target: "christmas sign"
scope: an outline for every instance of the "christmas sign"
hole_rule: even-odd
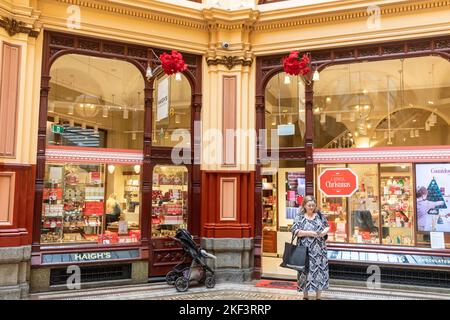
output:
[[[358,177],[351,169],[345,168],[338,168],[336,169],[326,169],[320,174],[319,179],[319,190],[323,193],[328,197],[350,197],[357,191],[358,187]]]
[[[424,232],[450,232],[450,171],[450,164],[446,163],[436,163],[432,164],[416,164],[416,213],[418,230]]]

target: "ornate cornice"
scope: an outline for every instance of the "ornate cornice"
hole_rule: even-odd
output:
[[[369,16],[367,9],[370,4],[365,1],[357,5],[349,6],[343,1],[342,5],[334,3],[325,7],[320,7],[308,6],[291,8],[283,10],[261,12],[260,18],[254,27],[254,31],[261,31],[285,29],[308,25],[314,25],[330,23],[338,23],[347,21],[351,21],[368,18]],[[380,8],[380,12],[381,16],[404,14],[432,9],[437,9],[446,7],[450,7],[450,0],[423,1],[423,0],[411,1],[383,4],[377,4]]]
[[[68,0],[55,0],[58,2],[66,4],[75,5],[82,7],[99,10],[104,12],[108,12],[117,15],[123,15],[150,20],[155,22],[172,24],[184,27],[202,30],[207,30],[207,24],[202,21],[201,15],[199,10],[191,10],[186,12],[182,15],[176,15],[177,11],[174,4],[172,7],[172,12],[168,13],[166,8],[161,7],[160,10],[154,10],[158,8],[142,8],[135,6],[135,8],[131,7],[131,5],[127,6],[119,4],[113,5],[107,1]],[[198,13],[198,19],[192,15],[194,13]]]
[[[215,65],[224,65],[230,70],[234,67],[238,65],[247,66],[251,66],[253,61],[253,59],[246,59],[242,57],[232,56],[223,56],[225,57],[211,58],[207,58],[207,62],[208,66]]]
[[[36,30],[33,30],[33,28],[27,26],[24,22],[13,19],[11,19],[7,17],[1,17],[0,22],[0,27],[4,28],[7,32],[10,37],[11,37],[19,33],[24,33],[36,38],[39,34],[40,32]]]

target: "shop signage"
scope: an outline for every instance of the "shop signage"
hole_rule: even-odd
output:
[[[51,131],[54,133],[64,133],[64,127],[60,125],[58,125],[52,124],[51,127]]]
[[[166,77],[166,78],[158,83],[157,105],[157,117],[156,121],[159,121],[168,117],[169,113],[169,77]]]
[[[366,263],[372,264],[376,263],[385,264],[413,265],[416,266],[441,266],[450,267],[450,257],[429,255],[424,255],[401,253],[392,253],[370,252],[364,252],[340,250],[328,250],[327,254],[330,261],[348,261]]]
[[[46,264],[57,263],[67,263],[84,262],[107,261],[115,260],[132,259],[139,257],[139,249],[134,249],[132,250],[122,250],[108,251],[86,252],[65,253],[55,254],[44,254],[42,257],[42,263]]]
[[[320,174],[319,179],[319,188],[326,196],[331,197],[349,197],[353,195],[358,189],[358,177],[351,169],[347,168],[338,168],[336,169],[326,169]]]

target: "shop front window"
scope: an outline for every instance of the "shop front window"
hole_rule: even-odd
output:
[[[175,236],[177,229],[182,228],[187,229],[188,207],[188,171],[186,167],[182,166],[168,166],[158,165],[154,167],[153,176],[152,205],[152,216],[151,220],[152,232],[152,237],[170,237]]]
[[[189,147],[191,139],[191,88],[188,79],[182,74],[168,76],[162,75],[155,81],[154,88],[154,99],[152,131],[152,146],[173,147],[180,144],[185,147]]]
[[[41,242],[45,244],[94,243],[103,244],[126,243],[138,242],[140,238],[139,216],[140,192],[139,188],[140,182],[139,174],[141,165],[130,166],[107,164],[52,163],[51,163],[45,165],[45,183],[43,199]]]
[[[319,191],[318,193],[317,200],[321,211],[326,217],[330,225],[329,238],[328,240],[331,242],[348,242],[347,227],[348,214],[347,209],[347,197],[327,197],[324,193]],[[319,176],[327,169],[338,168],[342,168],[346,165],[319,165],[318,168],[317,176]]]
[[[427,164],[415,164],[415,171],[416,178],[415,191],[416,196],[415,201],[417,216],[417,245],[420,246],[437,249],[450,248],[450,163],[429,163]]]
[[[392,245],[414,245],[414,237],[413,235],[414,225],[413,185],[412,167],[411,164],[380,164],[380,181],[381,203],[382,227],[382,243]]]
[[[50,91],[48,100],[47,135],[47,145],[142,150],[143,144],[144,110],[144,83],[142,75],[137,68],[128,62],[76,54],[67,54],[56,60],[51,69]]]
[[[321,71],[320,80],[314,83],[314,143],[316,148],[370,148],[375,147],[445,145],[450,144],[450,130],[449,126],[450,112],[448,105],[450,82],[450,63],[441,57],[428,56],[414,58],[368,62],[331,66]]]
[[[275,130],[278,142],[280,148],[287,148],[304,147],[305,144],[304,139],[306,130],[305,121],[305,86],[303,81],[297,76],[291,76],[283,72],[274,76],[268,83],[265,89],[265,123],[267,142],[268,148],[277,146],[272,141],[271,130]]]
[[[379,185],[378,164],[352,164],[347,167],[351,169],[358,175],[359,184],[358,189],[349,199],[350,225],[350,242],[355,243],[360,243],[379,244],[379,217],[380,213],[379,206]]]

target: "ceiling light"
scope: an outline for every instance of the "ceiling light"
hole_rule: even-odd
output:
[[[417,128],[415,131],[415,137],[419,137],[419,131]]]
[[[115,166],[113,164],[109,164],[111,165],[108,165],[108,172],[111,174],[113,174],[115,170]]]
[[[317,115],[320,111],[320,108],[318,107],[316,107],[314,111]]]
[[[69,115],[73,115],[74,111],[74,106],[73,105],[69,105],[68,109],[68,113]]]
[[[358,137],[359,135],[358,131],[357,133],[356,131],[354,134],[355,137]]]
[[[326,100],[327,103],[330,103],[332,101],[331,97],[327,97]]]
[[[321,124],[325,124],[326,122],[326,117],[325,113],[322,113],[320,118],[320,122]]]
[[[410,137],[413,138],[415,137],[414,131],[412,128],[410,131]]]
[[[140,165],[136,165],[132,168],[134,168],[134,172],[137,174],[139,174],[141,169],[141,166]]]
[[[136,133],[133,132],[132,135],[132,140],[136,140]]]
[[[434,101],[430,101],[432,100],[428,101],[428,104],[433,105],[434,105]]]
[[[108,116],[108,108],[107,106],[103,106],[103,112],[102,116],[105,118],[109,117]]]
[[[149,64],[146,71],[146,76],[147,80],[150,80],[153,76],[153,72]]]
[[[355,110],[359,110],[360,106],[358,105],[356,105],[355,108]]]
[[[179,114],[176,114],[175,117],[175,123],[177,124],[181,123],[181,118]]]
[[[342,114],[340,113],[339,112],[336,116],[336,122],[341,122],[342,120]]]
[[[316,70],[313,75],[313,81],[320,81],[320,73]]]
[[[367,129],[371,129],[371,124],[367,124]]]
[[[368,90],[366,89],[364,89],[363,92],[364,95],[367,95],[368,94]]]
[[[175,80],[177,81],[181,81],[182,79],[180,71],[179,73],[178,71],[175,75]]]
[[[291,83],[290,78],[290,76],[289,75],[285,75],[284,81],[284,85],[285,83],[286,85]]]
[[[126,107],[123,111],[123,119],[128,119],[129,115],[129,111]]]

